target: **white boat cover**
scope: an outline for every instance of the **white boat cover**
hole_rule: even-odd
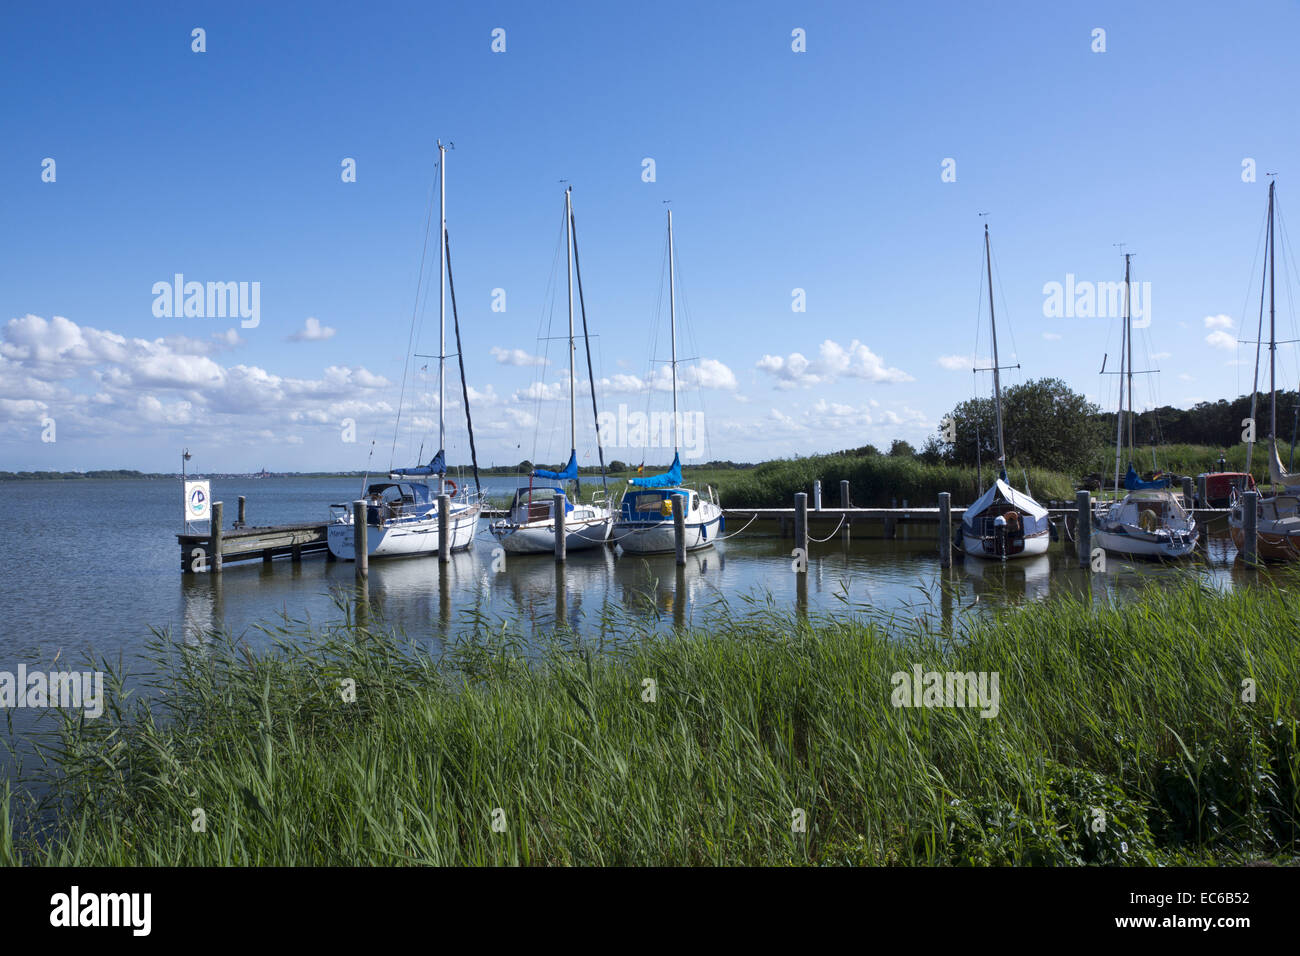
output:
[[[1285,486],[1289,488],[1300,486],[1300,472],[1288,472],[1283,468],[1277,448],[1276,439],[1271,444],[1271,454],[1269,462],[1270,477],[1271,483]]]
[[[1031,534],[1048,529],[1048,511],[1028,495],[1017,491],[1001,479],[997,479],[983,495],[972,505],[966,509],[964,516],[974,517],[983,513],[998,499],[1003,500],[1027,516],[1023,523],[1026,534]]]

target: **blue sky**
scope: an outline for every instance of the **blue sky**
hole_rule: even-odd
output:
[[[1245,392],[1254,352],[1232,341],[1253,331],[1258,304],[1256,251],[1272,172],[1285,222],[1294,170],[1297,3],[1254,4],[812,4],[175,4],[8,6],[0,26],[5,144],[0,161],[0,469],[173,468],[185,444],[203,471],[361,469],[374,438],[374,464],[405,463],[436,441],[424,384],[408,390],[404,430],[394,454],[393,430],[439,138],[456,144],[448,159],[448,223],[480,456],[483,463],[567,457],[567,403],[520,395],[536,382],[568,399],[562,343],[537,339],[564,331],[563,272],[553,273],[565,180],[572,184],[601,407],[667,411],[667,393],[647,388],[651,341],[666,359],[666,310],[658,313],[666,200],[671,200],[685,303],[683,407],[706,416],[701,457],[758,460],[905,438],[919,446],[950,407],[989,385],[969,372],[979,321],[983,211],[991,224],[1003,357],[1023,366],[1007,383],[1053,374],[1108,406],[1112,381],[1096,374],[1119,340],[1114,319],[1044,316],[1045,283],[1122,279],[1119,243],[1134,254],[1134,278],[1151,286],[1151,322],[1138,344],[1163,371],[1138,398],[1181,405]],[[257,327],[219,317],[156,317],[152,287],[179,272],[189,280],[259,283]],[[460,404],[448,408],[450,461],[467,457]],[[1279,273],[1280,328],[1294,338],[1286,265]],[[423,313],[420,352],[436,351],[436,298]],[[611,448],[613,458],[667,462],[672,450]],[[589,406],[580,408],[579,456],[594,462]],[[1280,384],[1295,386],[1296,359],[1281,352]],[[550,366],[520,365],[518,352],[550,357]],[[341,181],[343,159],[356,160],[356,182]],[[193,28],[205,30],[206,52],[192,52]],[[493,289],[505,289],[506,312],[492,312]],[[1258,181],[1242,182],[1243,160],[1254,159]],[[491,50],[493,29],[505,29],[505,53]],[[806,53],[792,50],[792,30],[806,31]],[[804,289],[806,312],[792,312],[793,290]],[[655,160],[655,182],[643,182],[644,158]]]

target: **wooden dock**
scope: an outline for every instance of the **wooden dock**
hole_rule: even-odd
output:
[[[220,564],[257,559],[269,563],[276,557],[288,556],[297,563],[305,555],[324,552],[330,560],[327,539],[327,523],[227,529],[215,535],[209,533],[185,533],[176,535],[180,546],[182,570],[187,574],[211,568],[220,569]]]
[[[941,520],[941,509],[937,507],[893,507],[889,508],[827,507],[816,509],[810,507],[806,511],[808,522],[833,523],[843,522],[845,528],[868,522],[883,524],[886,538],[890,538],[899,524],[938,524]],[[780,508],[723,508],[727,521],[771,521],[779,524],[781,536],[786,537],[793,535],[797,509],[793,507]],[[1189,511],[1198,523],[1204,524],[1217,518],[1227,518],[1230,509],[1196,508]],[[1051,505],[1046,508],[1052,520],[1073,520],[1077,515],[1077,506]],[[960,520],[966,509],[962,506],[953,506],[950,510],[952,521]]]
[[[187,532],[177,534],[182,571],[188,574],[208,570],[220,571],[225,563],[255,560],[271,563],[276,557],[289,557],[294,562],[300,562],[303,556],[323,553],[327,560],[335,560],[328,547],[327,523],[308,523],[276,526],[248,527],[245,522],[245,500],[242,495],[239,499],[239,519],[233,529],[222,528],[222,502],[213,502],[211,528],[209,532]],[[508,511],[484,508],[481,513],[486,518],[507,517]]]

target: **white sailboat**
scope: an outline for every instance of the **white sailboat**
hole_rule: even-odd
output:
[[[607,491],[595,492],[591,503],[582,503],[578,496],[579,480],[576,453],[576,391],[573,281],[576,240],[570,187],[565,190],[566,270],[568,285],[568,340],[570,399],[571,454],[566,468],[557,472],[537,468],[531,472],[529,486],[518,488],[511,503],[508,517],[490,525],[490,530],[507,552],[518,554],[554,553],[556,532],[555,496],[557,492],[563,495],[565,546],[569,551],[606,545],[613,527],[613,515],[607,504]],[[534,487],[533,478],[563,482],[561,486]],[[575,490],[573,501],[569,499],[568,486],[571,481]],[[584,306],[583,319],[585,341],[587,336]],[[593,410],[595,382],[592,374]],[[602,452],[602,486],[604,482],[603,456]],[[588,361],[590,374],[590,352],[588,344]]]
[[[1128,493],[1096,516],[1093,542],[1108,552],[1130,557],[1177,559],[1193,554],[1199,540],[1199,530],[1192,515],[1187,512],[1179,495],[1172,492],[1168,476],[1149,481],[1141,480],[1130,460],[1123,485]],[[1116,451],[1115,490],[1117,495],[1120,487],[1119,469],[1124,444],[1125,400],[1125,380],[1127,376],[1128,412],[1128,446],[1131,452],[1134,447],[1133,380],[1133,356],[1130,299],[1130,254],[1125,253],[1125,320],[1123,336]]]
[[[625,552],[640,554],[671,552],[675,550],[674,501],[680,502],[684,518],[685,548],[689,551],[712,547],[724,526],[722,511],[712,492],[706,498],[696,490],[683,485],[680,458],[680,418],[678,410],[677,381],[675,267],[671,208],[668,212],[668,241],[671,359],[673,409],[674,460],[668,471],[660,475],[629,479],[629,490],[624,494],[613,532],[614,538]]]
[[[965,510],[962,520],[961,545],[964,553],[973,557],[1004,560],[1044,554],[1050,542],[1050,528],[1047,510],[1037,503],[1028,492],[1019,492],[1010,485],[1006,474],[1000,379],[1000,369],[992,288],[991,254],[987,223],[984,232],[987,272],[989,288],[990,325],[992,340],[993,391],[998,454],[996,479],[974,504]]]
[[[440,283],[439,300],[440,337],[439,364],[439,451],[426,465],[390,470],[389,480],[370,483],[366,489],[366,545],[370,557],[403,556],[438,553],[441,539],[438,496],[451,495],[449,520],[450,550],[459,551],[471,547],[482,508],[482,490],[457,489],[456,483],[446,477],[445,454],[445,367],[447,358],[445,292],[451,280],[445,206],[445,174],[446,148],[439,142],[439,189],[440,193],[439,270]],[[328,546],[335,557],[344,560],[355,559],[352,506],[347,503],[331,504],[331,519],[327,529]],[[473,441],[462,357],[460,364],[471,450]],[[452,290],[453,311],[455,307],[454,286]]]
[[[1274,200],[1275,182],[1269,184],[1265,277],[1269,290],[1269,304],[1270,420],[1268,442],[1270,479],[1274,493],[1257,501],[1257,554],[1266,560],[1287,561],[1300,560],[1300,472],[1291,472],[1283,467],[1277,446],[1276,333]],[[1235,497],[1229,517],[1230,536],[1240,552],[1245,543],[1243,499]],[[1257,351],[1256,380],[1252,389],[1251,419],[1255,417],[1255,396],[1258,392],[1258,355]],[[1253,443],[1248,447],[1246,471],[1250,472]],[[1263,287],[1261,290],[1260,340],[1262,338],[1262,321]]]

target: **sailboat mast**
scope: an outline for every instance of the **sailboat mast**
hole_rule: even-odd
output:
[[[668,234],[670,305],[671,370],[672,380],[673,408],[673,432],[675,456],[679,451],[679,423],[677,389],[677,365],[675,311],[675,264],[672,225],[672,211],[668,209]]]
[[[576,453],[576,398],[573,283],[572,253],[573,245],[571,199],[571,186],[566,189],[565,196],[566,210],[565,214],[566,228],[566,275],[568,286],[568,318],[569,336],[568,340],[570,387],[571,450]]]
[[[991,256],[988,226],[986,222],[985,228],[986,262],[989,288],[990,320],[992,343],[992,364],[993,368],[995,413],[999,466],[1005,473],[1005,457],[1001,400],[1000,375],[996,327],[994,312],[994,299],[992,289]]]
[[[1128,447],[1131,456],[1135,448],[1135,419],[1133,411],[1133,350],[1131,317],[1130,254],[1125,253],[1125,337],[1128,343],[1127,354],[1128,417]]]
[[[1270,394],[1271,398],[1270,415],[1270,429],[1269,436],[1271,441],[1276,440],[1276,414],[1277,410],[1275,376],[1276,337],[1275,326],[1275,286],[1274,281],[1275,271],[1274,200],[1275,181],[1270,181],[1268,219],[1269,251],[1270,323]]]
[[[439,450],[445,454],[445,373],[446,343],[445,302],[446,270],[446,227],[445,204],[445,160],[446,150],[439,140],[439,201],[440,217],[439,240],[439,310],[440,332],[439,365]],[[445,488],[445,473],[438,475],[438,493],[443,495]]]

